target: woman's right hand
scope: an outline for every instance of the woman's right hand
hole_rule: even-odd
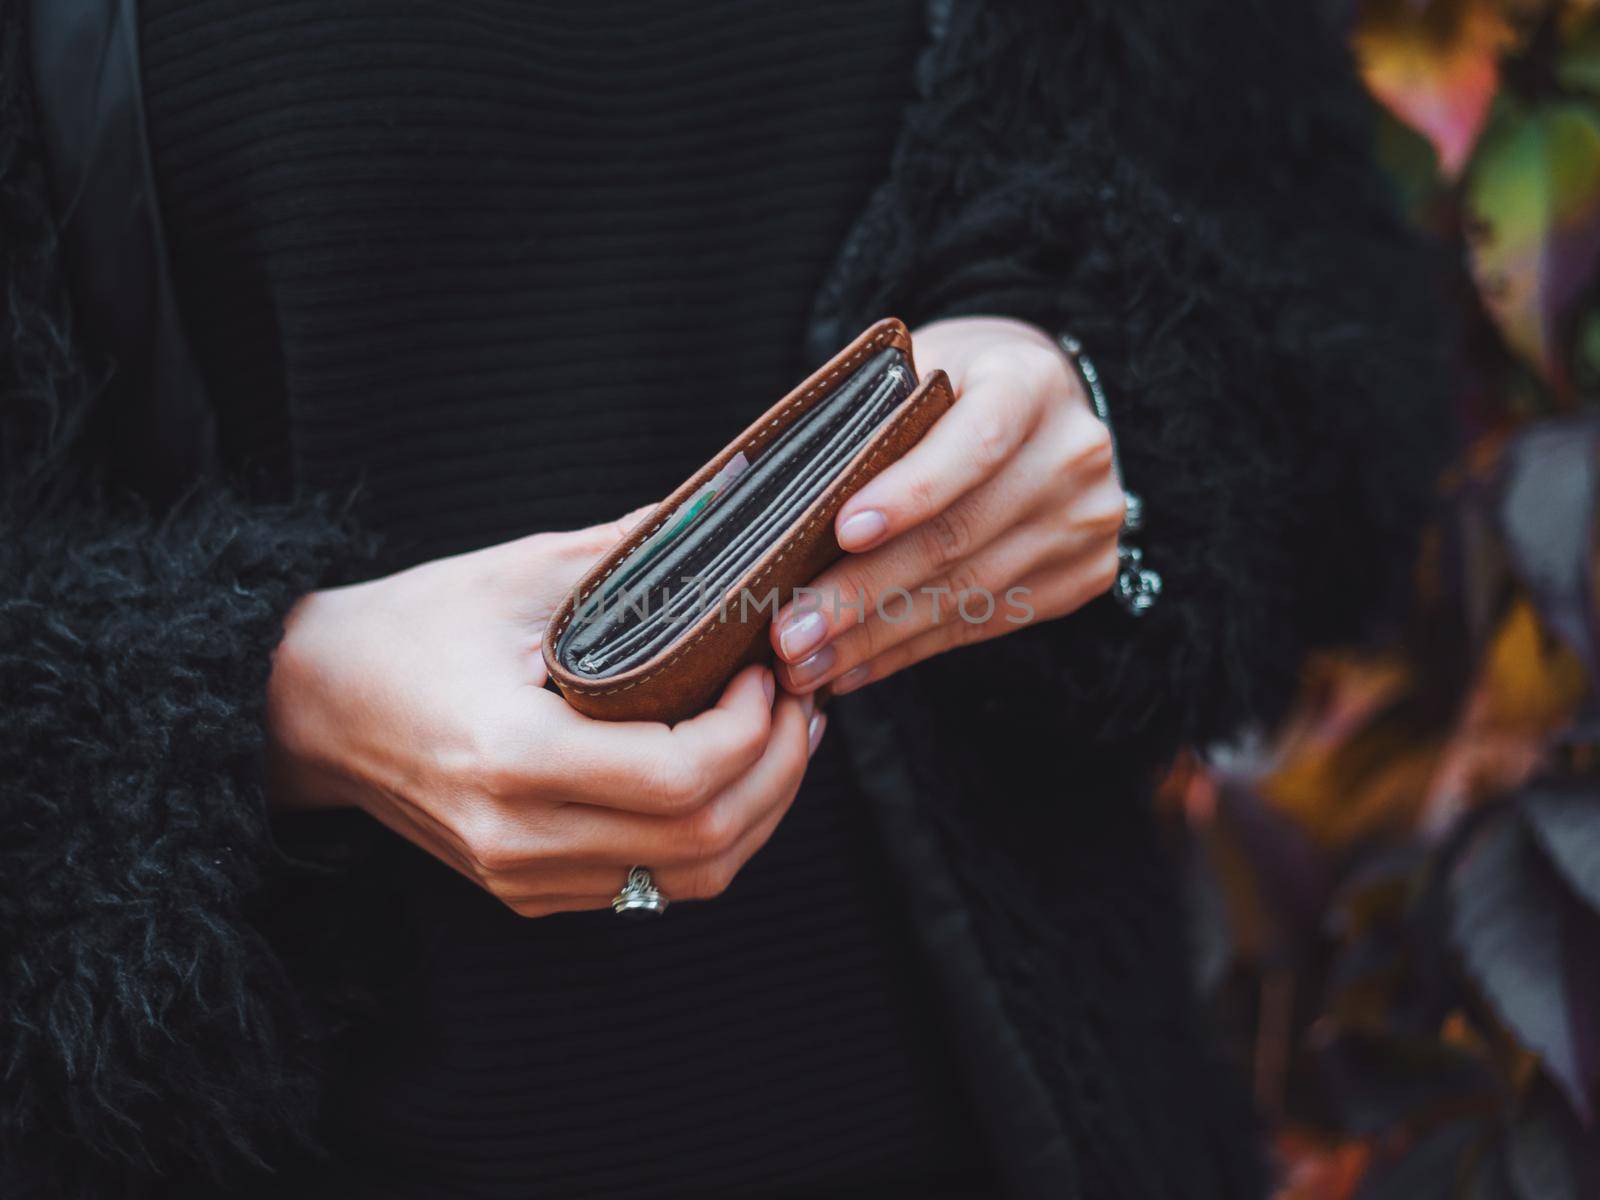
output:
[[[649,866],[660,889],[671,901],[718,895],[771,834],[792,802],[824,725],[809,696],[777,698],[771,670],[755,665],[736,676],[713,708],[677,724],[597,721],[580,715],[546,684],[540,639],[553,609],[581,575],[627,528],[626,520],[579,531],[543,534],[420,566],[372,582],[310,594],[293,609],[274,662],[268,690],[269,791],[276,806],[304,808],[356,805],[528,917],[608,906],[634,864]]]

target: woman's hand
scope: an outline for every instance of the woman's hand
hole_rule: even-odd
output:
[[[1067,615],[1111,586],[1118,570],[1116,548],[1125,502],[1114,468],[1110,433],[1094,413],[1070,362],[1043,332],[1023,322],[995,318],[963,318],[933,323],[913,335],[919,369],[943,368],[952,380],[958,401],[911,452],[862,488],[839,512],[835,532],[848,554],[778,617],[772,635],[785,688],[806,695],[828,682],[841,694],[954,647],[1003,635],[1027,623]]]
[[[357,806],[527,916],[607,906],[634,864],[647,865],[670,900],[715,897],[772,833],[795,795],[824,723],[808,699],[777,698],[772,672],[755,666],[735,677],[713,709],[676,725],[602,722],[581,716],[548,689],[539,638],[563,594],[627,526],[621,522],[574,532],[546,534],[428,564],[369,583],[311,594],[294,609],[274,661],[268,696],[269,774],[274,802],[288,807]]]

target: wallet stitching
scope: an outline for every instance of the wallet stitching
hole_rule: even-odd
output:
[[[764,427],[770,429],[781,421],[785,415],[795,408],[829,389],[833,381],[871,353],[881,348],[885,342],[894,340],[895,331],[891,328],[885,330],[859,348],[806,390],[784,403]],[[550,636],[552,647],[556,645],[573,617],[582,606],[624,562],[629,554],[666,524],[673,514],[667,511],[658,521],[624,549],[619,548],[615,562],[585,591],[579,594],[576,601]],[[589,688],[575,681],[568,685],[577,690],[588,692]]]
[[[921,397],[884,430],[873,453],[846,476],[840,486],[843,491],[861,474],[879,461],[885,450],[885,445],[897,430],[914,416],[941,387],[936,384],[927,388]],[[575,685],[573,689],[589,696],[603,696],[629,690],[647,682],[660,674],[712,632],[717,626],[713,624],[682,645],[673,650],[654,670],[632,682],[603,689],[592,686]],[[820,511],[803,528],[800,532],[747,586],[754,589],[776,569],[801,540],[814,529],[822,517]]]

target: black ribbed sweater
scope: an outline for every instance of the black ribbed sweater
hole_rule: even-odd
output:
[[[1160,605],[1133,624],[1111,602],[929,663],[840,700],[828,742],[845,748],[925,947],[1000,1170],[1015,1197],[1228,1200],[1264,1194],[1248,1121],[1209,1054],[1187,980],[1178,876],[1159,849],[1145,781],[1181,740],[1207,744],[1283,711],[1305,647],[1346,636],[1409,565],[1440,442],[1443,383],[1429,270],[1371,159],[1369,107],[1318,6],[1261,0],[936,1],[892,163],[817,297],[807,341],[810,361],[884,311],[916,323],[967,312],[1005,313],[1082,336],[1108,383],[1129,482],[1148,502],[1142,549],[1167,582]],[[151,486],[188,498],[149,512],[98,485],[135,465],[152,436],[137,375],[105,378],[122,323],[93,304],[143,286],[116,276],[72,287],[74,254],[121,230],[132,108],[110,56],[83,56],[88,74],[30,73],[28,18],[79,49],[103,43],[109,15],[149,17],[152,114],[169,229],[188,222],[180,275],[196,329],[228,307],[262,353],[207,354],[235,456],[261,459],[264,489],[281,491],[312,467],[305,395],[363,370],[402,397],[412,376],[370,354],[316,355],[301,255],[274,253],[277,238],[387,256],[397,285],[361,296],[363,304],[447,308],[445,288],[399,289],[432,239],[483,225],[494,188],[440,206],[433,186],[339,192],[376,172],[427,180],[404,146],[447,157],[472,121],[437,129],[451,105],[404,71],[386,94],[321,104],[396,50],[381,18],[329,34],[353,10],[340,3],[277,5],[300,45],[258,38],[220,7],[209,31],[140,2],[0,4],[0,688],[9,736],[0,737],[0,1051],[0,1191],[8,1197],[206,1197],[298,1137],[321,1089],[320,1054],[326,969],[365,979],[373,946],[403,925],[364,862],[345,858],[317,887],[283,877],[261,798],[262,695],[284,615],[304,590],[361,577],[364,538],[313,496],[282,506],[156,461]],[[97,216],[72,186],[51,195],[48,167],[85,153],[109,173]],[[631,1090],[607,1115],[625,1131],[672,1119],[672,1082],[646,1081],[644,1117]],[[442,326],[370,321],[362,333],[408,365]],[[467,365],[419,390],[443,405],[484,386]],[[392,562],[418,555],[422,520],[390,520]],[[174,166],[198,180],[207,152],[225,161],[188,213]],[[426,64],[454,53],[437,23],[407,51]],[[465,28],[516,10],[464,3],[406,14],[462,13]],[[285,183],[316,165],[329,187],[284,204]],[[351,134],[338,153],[300,153],[332,120]],[[249,401],[259,376],[280,376],[280,417]],[[403,203],[425,237],[379,238]],[[196,121],[194,100],[221,91],[226,120]],[[219,55],[205,88],[171,67]],[[460,155],[452,169],[482,176],[507,158]],[[757,1094],[761,1105],[798,1103],[779,1078]],[[51,124],[84,104],[111,124]],[[483,61],[512,45],[499,22]],[[419,892],[412,900],[448,917],[448,902]],[[410,1018],[391,1002],[379,1033]],[[278,925],[293,904],[315,919]],[[458,519],[484,538],[482,511]]]
[[[803,374],[802,333],[817,284],[886,161],[910,87],[921,5],[625,0],[577,5],[540,0],[148,0],[141,42],[152,146],[184,315],[220,412],[224,449],[268,490],[360,488],[356,511],[392,568],[536,531],[592,524],[660,496]],[[390,1196],[697,1196],[970,1191],[984,1176],[957,1079],[869,822],[835,746],[825,741],[791,816],[723,898],[639,927],[600,912],[524,921],[397,838],[376,863],[421,946],[331,1081],[322,1132],[338,1162],[291,1171],[283,1187]]]
[[[143,50],[151,139],[185,317],[221,406],[226,445],[314,488],[364,483],[363,516],[399,563],[546,529],[586,525],[659,497],[802,374],[803,322],[825,268],[887,160],[909,83],[919,24],[915,5],[664,3],[624,0],[579,5],[523,0],[154,0],[144,5]]]

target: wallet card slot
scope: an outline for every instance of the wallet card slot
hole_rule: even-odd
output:
[[[718,548],[716,542],[706,543],[712,551],[708,561],[678,561],[671,564],[678,577],[668,579],[662,602],[630,629],[580,658],[580,666],[592,674],[624,667],[647,658],[668,644],[678,629],[693,622],[709,608],[720,605],[732,585],[759,556],[776,529],[781,529],[823,489],[836,471],[866,439],[872,428],[898,403],[895,392],[909,392],[910,374],[903,366],[891,365],[865,402],[843,408],[842,416],[830,419],[792,460],[799,463],[798,474],[775,473],[773,481],[746,499],[745,510],[755,509],[749,524],[735,525],[732,540]],[[823,447],[813,455],[809,447],[821,439]]]
[[[754,520],[695,572],[683,571],[690,579],[675,581],[680,585],[660,610],[665,625],[678,624],[702,607],[706,596],[718,603],[773,537],[774,532],[786,526],[794,513],[819,495],[838,468],[854,454],[871,430],[894,405],[884,405],[901,379],[895,375],[894,367],[869,400],[847,419],[814,459],[803,465],[801,473],[782,487],[758,512]],[[591,664],[600,670],[617,657],[641,649],[649,653],[670,629],[658,629],[650,645],[641,647],[635,635],[644,630],[643,623],[630,636],[605,649],[605,656]]]
[[[635,562],[646,550],[648,543],[635,549],[617,568],[613,577],[639,576],[624,590],[602,589],[581,608],[558,649],[562,661],[575,671],[586,661],[594,668],[593,654],[602,647],[612,651],[617,641],[639,624],[654,627],[684,575],[698,570],[726,537],[733,536],[750,511],[784,481],[784,469],[803,458],[815,441],[849,416],[851,397],[858,394],[874,366],[882,365],[875,359],[859,370],[827,400],[799,418],[779,435],[751,467],[733,481],[715,512],[656,559],[655,564],[635,572]]]
[[[783,483],[782,469],[793,456],[803,455],[811,443],[849,417],[851,396],[860,392],[873,367],[895,352],[889,351],[863,366],[833,395],[794,422],[758,457],[754,466],[735,479],[720,500],[717,509],[693,536],[682,539],[674,552],[678,557],[658,559],[656,567],[639,575],[631,596],[649,595],[672,586],[675,574],[698,567],[691,555],[713,552],[717,533],[738,523],[753,506]],[[624,603],[611,621],[587,619],[583,632],[592,636],[584,637],[573,631],[573,646],[610,637],[613,625],[626,622],[633,609]],[[648,542],[632,552],[616,569],[614,577],[625,578],[634,575],[634,561],[644,553]]]
[[[707,609],[721,604],[731,587],[771,541],[774,533],[783,530],[825,487],[834,470],[853,455],[872,428],[864,411],[859,420],[853,420],[825,448],[822,455],[806,468],[805,474],[788,484],[759,513],[756,523],[742,530],[698,572],[687,574],[666,601],[615,643],[607,644],[582,661],[590,671],[600,671],[647,658],[670,641],[677,628],[692,622]]]
[[[671,641],[676,632],[722,604],[731,588],[773,542],[827,487],[887,415],[912,391],[915,383],[903,353],[890,348],[877,354],[833,395],[782,432],[749,469],[732,481],[700,528],[692,530],[640,572],[637,584],[586,619],[573,621],[557,650],[567,668],[592,677],[612,673],[648,659]],[[633,573],[625,559],[617,574]]]
[[[749,466],[746,455],[740,452],[669,518],[669,526],[647,540],[633,551],[599,592],[603,598],[624,589],[636,579],[656,556],[667,551],[703,518],[711,507],[726,497],[731,485]]]

